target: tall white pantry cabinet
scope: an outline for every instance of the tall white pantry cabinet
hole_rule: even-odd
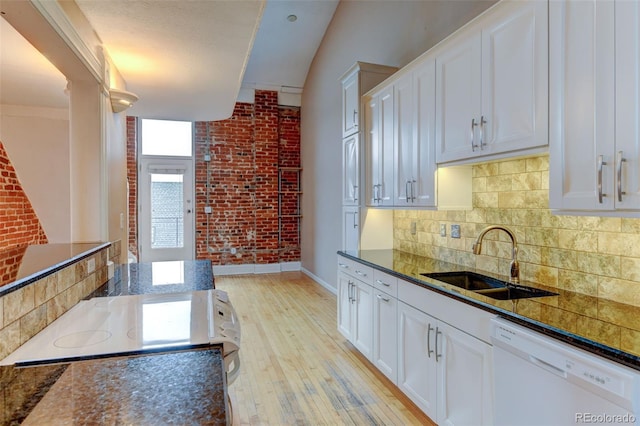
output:
[[[342,215],[342,250],[349,251],[355,251],[359,249],[360,233],[360,206],[363,205],[362,201],[363,171],[361,165],[364,120],[361,99],[362,95],[384,80],[398,69],[393,67],[362,62],[357,62],[341,77],[342,91],[342,160],[343,164],[342,189],[343,210]]]

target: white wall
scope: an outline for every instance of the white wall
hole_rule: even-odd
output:
[[[490,6],[494,1],[468,0],[447,0],[413,1],[397,0],[363,1],[346,1],[342,0],[338,7],[310,68],[302,96],[301,121],[301,147],[303,175],[302,267],[335,288],[336,282],[336,252],[340,249],[341,231],[341,93],[339,77],[357,61],[361,61],[401,67],[410,62]]]
[[[3,105],[0,117],[0,138],[7,152],[25,192],[29,199],[41,223],[50,243],[66,243],[71,241],[70,217],[69,128],[69,109],[16,106]]]

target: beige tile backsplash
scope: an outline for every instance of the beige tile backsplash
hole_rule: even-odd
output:
[[[508,226],[517,236],[522,280],[576,292],[572,306],[559,306],[532,304],[528,315],[620,349],[640,355],[640,318],[630,318],[629,305],[640,306],[640,219],[585,216],[553,215],[548,207],[549,191],[548,156],[543,155],[536,157],[474,165],[472,176],[473,210],[459,211],[394,210],[394,249],[430,257],[497,274],[508,276],[511,244],[507,235],[500,231],[492,231],[485,236],[481,255],[472,255],[472,245],[480,231],[486,226],[496,224]],[[460,224],[461,239],[452,239],[450,234],[452,224]],[[446,224],[447,237],[440,237],[440,224]],[[411,235],[411,222],[416,222],[417,234]]]
[[[504,275],[508,273],[511,243],[506,234],[500,231],[491,231],[485,238],[481,255],[476,256],[471,253],[471,247],[481,229],[490,224],[505,225],[515,232],[518,243],[522,279],[554,287],[562,288],[615,301],[640,305],[640,219],[553,215],[548,207],[548,156],[544,156],[483,164],[473,166],[473,210],[463,211],[395,210],[394,215],[394,247],[399,250],[432,257]],[[456,240],[450,237],[450,224],[460,224],[462,237]],[[440,224],[447,225],[447,237],[440,237]],[[411,235],[410,227],[414,220],[417,224],[417,235]]]

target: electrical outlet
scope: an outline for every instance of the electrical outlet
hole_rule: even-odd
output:
[[[212,207],[210,206],[206,206],[204,207],[204,211],[207,215],[208,214],[212,213]]]
[[[447,234],[446,229],[446,224],[440,224],[440,236],[442,237],[446,237]]]
[[[461,238],[460,231],[460,225],[458,224],[452,224],[451,227],[451,238]]]
[[[90,274],[94,272],[95,270],[95,259],[93,258],[91,258],[87,260],[87,273]]]
[[[417,231],[417,224],[414,220],[413,222],[412,220],[410,228],[411,235],[416,235]]]

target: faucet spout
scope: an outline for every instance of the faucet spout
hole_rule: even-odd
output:
[[[508,234],[512,243],[512,258],[510,266],[510,282],[515,283],[519,283],[519,263],[517,259],[518,248],[515,234],[509,229],[505,227],[497,225],[492,225],[485,228],[481,231],[472,247],[473,253],[477,255],[481,253],[483,239],[486,233],[492,230],[502,230]]]

